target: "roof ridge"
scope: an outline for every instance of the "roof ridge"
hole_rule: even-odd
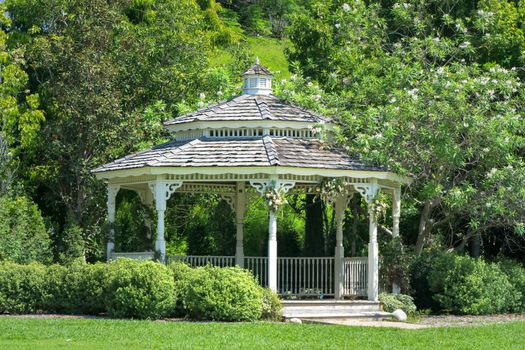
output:
[[[273,139],[269,136],[268,135],[263,137],[263,143],[268,159],[269,162],[271,166],[276,166],[280,165],[280,163],[277,151],[274,144],[273,143]]]
[[[271,113],[269,109],[268,104],[264,101],[260,101],[256,96],[254,99],[257,106],[261,115],[261,119],[272,119]]]

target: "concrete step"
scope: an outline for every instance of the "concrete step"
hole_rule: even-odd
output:
[[[381,304],[377,302],[362,300],[286,300],[282,301],[283,307],[283,315],[285,319],[298,318],[304,321],[317,321],[321,322],[329,320],[357,320],[370,321],[390,319],[392,314],[381,311]]]
[[[300,314],[309,313],[338,313],[373,312],[377,312],[381,311],[381,306],[379,302],[361,301],[348,301],[320,300],[318,301],[295,300],[291,301],[282,301],[284,313],[302,313]]]

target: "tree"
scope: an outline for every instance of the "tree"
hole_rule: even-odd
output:
[[[504,205],[503,197],[515,199],[525,184],[519,176],[508,177],[508,186],[497,190],[485,180],[488,173],[522,166],[524,125],[522,114],[524,98],[518,70],[512,68],[524,59],[515,52],[522,52],[524,40],[521,30],[520,3],[485,1],[454,6],[446,2],[409,1],[402,4],[386,2],[366,2],[316,1],[307,6],[308,11],[295,16],[291,28],[292,51],[289,58],[295,62],[299,73],[318,81],[327,94],[323,100],[328,112],[340,117],[342,124],[340,139],[351,153],[367,161],[389,166],[393,170],[414,177],[415,181],[407,193],[406,202],[419,212],[419,225],[415,239],[416,252],[421,252],[426,243],[439,228],[453,245],[502,223],[501,218],[475,209],[479,204],[497,202],[497,208],[509,208],[504,225],[518,235],[523,225],[523,209]],[[295,85],[309,80],[296,79]],[[515,32],[511,35],[505,34],[510,30]]]
[[[46,201],[40,204],[63,228],[66,221],[73,225],[80,225],[88,254],[95,255],[102,240],[99,235],[104,216],[104,188],[90,172],[93,168],[118,157],[161,141],[165,136],[161,122],[177,111],[178,103],[196,101],[200,91],[201,81],[207,72],[207,59],[208,42],[203,32],[200,8],[192,1],[93,1],[31,1],[8,1],[8,9],[13,22],[13,31],[25,41],[19,46],[27,49],[31,88],[40,91],[47,120],[38,136],[33,155],[24,159],[27,169],[26,176],[30,176],[37,185],[35,191],[45,194]],[[147,16],[137,16],[135,9],[147,9]]]
[[[25,62],[25,54],[23,49],[12,49],[7,45],[10,40],[11,20],[6,15],[5,3],[0,3],[0,195],[4,195],[12,190],[15,182],[15,169],[19,154],[25,152],[34,141],[41,124],[44,120],[44,114],[39,108],[39,94],[28,91],[28,76],[22,66]]]

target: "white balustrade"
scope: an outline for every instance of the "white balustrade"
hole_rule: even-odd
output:
[[[368,264],[367,257],[348,257],[344,258],[343,267],[343,295],[350,295],[367,296],[367,281],[368,273],[367,275]]]
[[[170,256],[168,258],[168,262],[177,262],[177,261],[185,263],[191,267],[195,267],[204,266],[209,264],[213,266],[224,267],[235,266],[235,256]]]
[[[306,296],[321,297],[334,295],[334,257],[278,257],[277,272],[277,289],[279,294],[286,296]],[[343,296],[367,296],[367,257],[348,257],[343,259]],[[208,264],[221,267],[235,266],[235,256],[169,256],[168,262],[180,261],[192,267],[204,266]],[[261,286],[268,287],[268,257],[245,256],[244,261],[244,268],[251,271]]]

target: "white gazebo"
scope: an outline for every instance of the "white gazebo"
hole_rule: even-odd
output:
[[[315,290],[338,299],[350,295],[362,295],[377,302],[379,285],[378,273],[379,257],[377,238],[377,225],[374,210],[369,210],[369,233],[368,258],[345,258],[343,244],[343,219],[348,200],[355,194],[360,194],[370,205],[380,190],[391,194],[393,203],[393,235],[399,235],[400,198],[401,186],[410,182],[408,178],[393,173],[384,168],[365,164],[339,150],[327,146],[318,132],[319,128],[325,129],[323,135],[329,134],[332,127],[331,119],[292,105],[272,95],[272,74],[257,62],[243,74],[244,82],[243,93],[236,97],[166,122],[165,125],[173,135],[173,141],[127,156],[93,170],[98,179],[106,179],[108,184],[108,214],[110,229],[107,246],[108,260],[119,256],[142,257],[153,257],[154,252],[120,253],[114,251],[115,198],[120,188],[136,191],[145,204],[156,207],[157,218],[155,250],[162,262],[171,258],[166,256],[164,216],[167,201],[174,192],[189,193],[212,193],[222,196],[231,206],[236,216],[236,257],[178,257],[190,263],[211,262],[222,266],[235,264],[250,269],[260,277],[260,282],[275,291],[300,295],[307,291]],[[336,224],[336,247],[333,257],[290,258],[277,256],[277,222],[275,210],[269,207],[268,257],[245,257],[243,247],[243,220],[246,206],[252,196],[265,196],[269,191],[275,193],[309,193],[321,183],[324,179],[338,179],[346,188],[335,199]]]

